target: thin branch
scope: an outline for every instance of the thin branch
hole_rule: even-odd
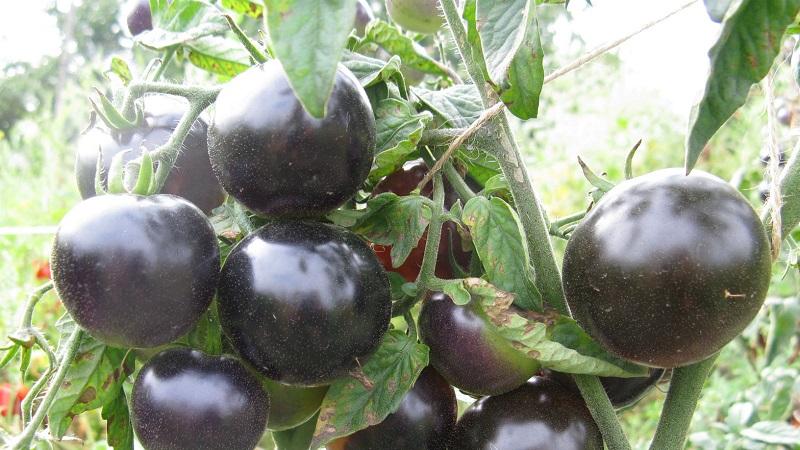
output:
[[[504,103],[498,102],[490,108],[485,110],[468,128],[451,143],[443,155],[438,159],[436,163],[418,184],[417,188],[421,190],[426,185],[430,182],[433,176],[442,169],[443,165],[447,162],[454,151],[458,148],[477,131],[504,109]]]
[[[589,52],[570,63],[556,70],[545,77],[544,84],[548,83],[588,63],[598,57],[615,48],[633,37],[662,22],[692,5],[699,0],[692,0],[660,18],[645,24],[638,29],[618,39],[603,45]]]
[[[31,294],[25,308],[25,312],[22,319],[21,328],[26,329],[31,328],[33,311],[38,303],[43,297],[48,292],[54,287],[53,282],[49,281],[38,288]]]

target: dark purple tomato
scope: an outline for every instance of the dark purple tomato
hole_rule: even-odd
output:
[[[236,359],[224,356],[220,357],[206,355],[196,350],[186,349],[171,349],[158,354],[143,366],[134,384],[132,396],[132,419],[136,435],[146,450],[189,450],[199,449],[250,450],[255,448],[265,430],[270,408],[270,399],[262,389],[257,379]]]
[[[102,185],[107,188],[107,175],[114,156],[123,151],[130,150],[123,158],[124,163],[140,157],[142,147],[151,151],[166,143],[187,108],[187,103],[181,98],[164,95],[149,95],[144,98],[144,125],[124,132],[112,132],[99,128],[94,128],[79,139],[76,163],[76,174],[79,191],[84,199],[96,196],[95,180],[98,152],[102,153],[103,167]],[[225,195],[219,183],[212,173],[209,159],[206,135],[208,126],[202,119],[198,119],[193,125],[184,142],[183,147],[173,168],[168,176],[162,192],[180,196],[195,204],[207,214],[223,202]]]
[[[154,347],[171,342],[189,331],[211,303],[218,278],[220,263],[217,240],[211,224],[199,209],[185,200],[172,195],[158,195],[147,197],[132,195],[104,195],[85,200],[70,210],[60,223],[53,246],[51,261],[55,286],[61,300],[74,320],[94,337],[110,345],[124,347]]]
[[[295,95],[279,62],[274,60],[251,68],[234,78],[223,87],[216,101],[215,116],[208,133],[209,151],[213,170],[225,190],[238,201],[253,211],[266,216],[297,217],[321,216],[336,208],[353,196],[366,178],[372,165],[376,136],[375,121],[368,97],[358,81],[348,69],[339,65],[324,119],[315,119],[307,113]]]
[[[609,191],[572,234],[565,251],[563,281],[569,307],[579,324],[606,349],[619,357],[653,367],[678,367],[702,360],[715,353],[742,331],[760,309],[769,286],[771,263],[769,242],[757,214],[741,194],[721,179],[700,171],[686,177],[681,169],[665,169],[624,182]]]
[[[282,384],[266,378],[262,378],[262,385],[269,394],[270,398],[270,414],[267,428],[274,431],[281,431],[291,429],[301,425],[309,420],[319,410],[321,403],[327,392],[329,386],[311,387],[299,387]]]
[[[267,377],[286,384],[310,386],[327,384],[356,367],[360,361],[373,353],[387,329],[391,314],[391,302],[388,278],[369,246],[356,235],[342,228],[317,222],[276,221],[267,224],[240,242],[229,255],[223,268],[218,292],[219,312],[223,329],[239,353]]]
[[[397,411],[380,423],[339,439],[327,445],[328,450],[406,450],[410,449],[431,450],[445,450],[450,439],[456,422],[457,404],[454,389],[431,367],[427,367],[422,372],[412,388],[405,396]]]
[[[539,367],[538,363],[513,347],[494,327],[478,303],[474,302],[461,306],[454,304],[450,297],[442,293],[433,293],[424,301],[419,318],[419,327],[421,339],[430,349],[430,364],[452,385],[470,394],[485,395],[496,395],[510,391],[518,387],[535,374]]]
[[[355,25],[356,31],[359,36],[363,36],[365,32],[365,28],[367,24],[375,18],[374,14],[370,5],[366,0],[356,0],[357,9],[355,21]]]
[[[404,29],[418,33],[431,34],[436,32],[441,28],[444,23],[444,18],[439,6],[439,0],[386,0],[386,9],[390,18]]]
[[[435,272],[436,276],[445,279],[456,278],[457,273],[452,263],[453,259],[464,268],[468,268],[470,261],[470,253],[462,250],[462,242],[455,223],[447,220],[443,225]],[[429,169],[421,159],[405,163],[402,168],[389,175],[377,184],[372,194],[376,195],[386,192],[391,192],[401,196],[409,195],[424,178]],[[373,248],[379,259],[386,270],[397,272],[410,282],[415,281],[421,268],[427,237],[427,230],[400,267],[393,267],[390,253],[392,247],[375,244]],[[448,209],[455,203],[458,197],[451,185],[445,181],[445,205]],[[430,198],[432,194],[432,183],[427,183],[419,193]]]
[[[149,0],[131,0],[128,4],[126,22],[131,35],[136,36],[144,32],[153,28],[152,23],[152,15]]]
[[[502,395],[482,398],[467,409],[457,423],[453,442],[450,448],[462,450],[600,450],[604,448],[600,432],[582,398],[554,381],[535,376],[530,381],[513,391]]]
[[[664,376],[665,370],[658,368],[651,368],[648,376],[624,378],[616,377],[601,377],[599,378],[614,408],[619,409],[623,409],[631,406],[637,402],[649,392]],[[553,379],[571,390],[576,394],[581,395],[579,389],[570,375],[545,369],[541,371],[542,377]]]

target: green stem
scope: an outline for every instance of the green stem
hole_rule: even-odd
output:
[[[16,450],[29,449],[36,432],[40,427],[62,384],[70,366],[77,353],[83,334],[82,328],[76,327],[68,339],[65,348],[64,354],[57,370],[53,378],[50,383],[48,390],[35,414],[22,432],[10,446],[10,450]]]
[[[159,66],[154,73],[150,79],[150,81],[155,81],[159,80],[165,71],[176,51],[176,47],[174,45],[173,47],[169,47],[165,50],[163,55]]]
[[[433,182],[433,205],[431,213],[431,219],[428,227],[426,243],[422,262],[419,274],[417,278],[418,294],[418,298],[425,295],[426,289],[435,278],[435,269],[437,260],[442,228],[444,205],[444,188],[442,178],[440,174],[435,174]]]
[[[496,116],[492,122],[491,133],[495,137],[485,149],[496,158],[507,180],[525,232],[532,264],[536,269],[536,284],[548,304],[563,314],[568,314],[559,272],[549,237],[548,225],[543,213],[543,209],[534,191],[520,151],[513,137],[505,111]],[[484,108],[488,109],[498,102],[496,94],[489,88],[478,63],[474,59],[467,37],[467,33],[454,0],[439,0],[459,51],[470,75],[481,96]]]
[[[785,239],[798,224],[800,221],[800,196],[795,194],[800,191],[800,140],[791,153],[792,154],[786,165],[781,172],[779,181],[781,196],[781,238]],[[768,235],[772,232],[772,222],[769,208],[765,208],[762,215],[762,219],[766,226]]]
[[[425,130],[419,141],[419,145],[432,147],[447,146],[454,140],[466,132],[467,128],[442,128],[440,129]],[[474,150],[478,148],[483,148],[493,143],[490,140],[495,138],[487,126],[480,129],[475,130],[471,136],[465,141],[464,147],[470,150]]]
[[[588,400],[586,402],[592,416],[600,429],[605,443],[608,449],[631,450],[630,445],[618,420],[614,409],[598,377],[586,375],[573,375],[574,379],[583,397]]]
[[[587,212],[582,210],[581,212],[575,213],[560,219],[551,222],[551,228],[557,230],[564,226],[577,222],[581,220],[586,216]]]
[[[650,446],[650,450],[679,450],[683,449],[693,414],[701,394],[704,383],[712,369],[718,354],[692,365],[674,369],[670,386],[655,436]]]
[[[49,281],[38,288],[31,294],[25,308],[25,312],[22,320],[21,329],[27,329],[31,328],[33,311],[38,303],[43,297],[48,292],[54,287],[53,282]]]
[[[249,38],[230,15],[224,14],[223,16],[236,37],[243,45],[253,59],[258,63],[263,63],[269,60],[265,53],[258,47],[258,45]],[[266,18],[266,13],[263,14]]]
[[[463,177],[458,173],[451,162],[447,162],[442,169],[447,180],[453,188],[461,200],[465,203],[476,195],[467,184]]]

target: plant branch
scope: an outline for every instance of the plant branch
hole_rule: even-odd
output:
[[[504,109],[505,105],[501,102],[497,102],[491,107],[487,109],[461,134],[451,142],[444,154],[437,160],[435,164],[428,172],[418,184],[417,188],[421,190],[426,185],[429,183],[434,174],[441,170],[443,166],[449,159],[453,152],[463,144],[466,140]]]
[[[443,181],[440,174],[434,175],[433,186],[433,205],[431,213],[431,219],[427,231],[427,236],[422,263],[419,274],[417,278],[418,294],[418,298],[425,295],[425,291],[435,278],[435,270],[438,254],[443,220],[444,204],[444,190]]]
[[[59,367],[50,383],[48,390],[35,414],[22,432],[10,446],[11,450],[17,450],[28,449],[34,437],[36,432],[41,425],[64,380],[73,359],[74,359],[79,347],[83,333],[82,329],[76,326],[73,332],[68,339],[65,345],[65,350],[62,359],[59,363]]]
[[[591,401],[587,400],[587,405],[594,420],[600,429],[606,446],[610,449],[621,449],[630,450],[631,448],[627,438],[619,423],[614,409],[598,377],[586,375],[574,375],[573,377],[582,395],[586,399],[591,399]]]
[[[702,391],[704,383],[712,369],[718,354],[705,360],[685,367],[674,369],[670,386],[655,436],[650,446],[650,450],[679,450],[683,449],[693,414]]]
[[[543,82],[545,84],[550,82],[588,63],[625,42],[631,38],[664,21],[697,2],[699,0],[692,0],[660,18],[647,23],[638,29],[618,39],[603,45],[585,54],[574,61],[558,69],[546,76]]]
[[[46,293],[50,291],[54,286],[52,281],[49,281],[32,292],[26,305],[23,316],[21,326],[22,329],[28,329],[32,327],[32,314],[36,306]]]
[[[488,139],[485,150],[496,158],[508,183],[524,228],[531,260],[536,272],[535,282],[547,303],[563,314],[568,313],[561,283],[560,274],[549,238],[548,225],[543,212],[543,208],[534,191],[521,154],[513,138],[506,114],[498,114],[492,122],[492,139]],[[467,33],[454,0],[440,0],[441,5],[458,49],[470,75],[481,96],[484,108],[490,108],[498,102],[496,94],[488,87],[478,64],[474,59],[467,37]]]
[[[174,55],[176,51],[176,46],[171,46],[173,47],[169,47],[165,50],[158,68],[157,68],[150,79],[150,81],[158,81],[164,73],[166,69]]]
[[[451,162],[447,162],[443,169],[445,177],[464,204],[465,203],[476,195],[468,185],[464,179],[456,170]]]
[[[224,19],[226,20],[230,28],[239,41],[240,41],[253,59],[258,63],[264,63],[269,59],[266,55],[243,31],[229,14],[223,14]],[[265,12],[264,14],[265,18],[267,15]]]

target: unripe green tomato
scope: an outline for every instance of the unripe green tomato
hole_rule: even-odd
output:
[[[270,413],[267,428],[274,431],[281,431],[297,427],[311,418],[319,409],[322,401],[328,390],[328,386],[312,387],[299,387],[286,385],[267,378],[261,377],[263,387],[269,394],[271,402]]]
[[[386,0],[386,8],[389,15],[392,20],[403,28],[410,31],[426,34],[432,34],[438,31],[445,22],[440,9],[438,0]]]

